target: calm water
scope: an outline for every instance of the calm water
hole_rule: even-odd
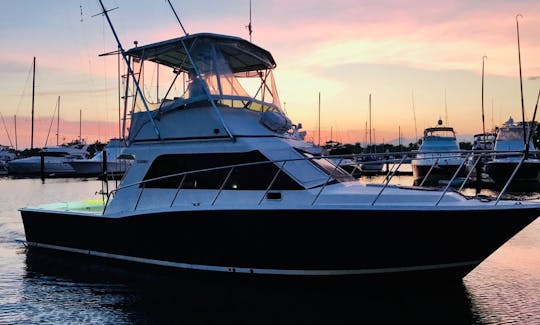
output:
[[[50,202],[97,198],[95,193],[101,189],[101,182],[92,180],[48,179],[44,185],[40,180],[0,178],[0,294],[0,324],[86,323],[115,324],[181,323],[192,324],[234,323],[239,324],[274,324],[278,323],[305,324],[367,323],[492,324],[540,324],[540,218],[504,245],[464,279],[464,284],[448,288],[434,288],[412,289],[371,287],[367,285],[351,288],[334,288],[310,286],[270,286],[257,283],[233,283],[227,280],[210,280],[191,275],[159,272],[151,269],[143,270],[99,260],[39,252],[27,250],[15,240],[24,238],[23,226],[17,209],[24,206]],[[401,176],[396,181],[409,185],[410,177]],[[371,178],[371,182],[379,182],[382,178]]]

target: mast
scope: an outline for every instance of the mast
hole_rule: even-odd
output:
[[[519,30],[519,26],[518,17],[524,17],[520,14],[519,14],[515,16],[516,24],[517,37],[518,53],[519,71],[520,79],[521,101],[522,114],[523,128],[523,137],[524,145],[528,145],[526,138],[526,127],[525,118],[524,101],[523,88],[522,77],[521,60],[520,47]]]
[[[14,116],[14,124],[15,140],[15,150],[18,150],[18,146],[17,129],[17,124],[16,113]]]
[[[444,91],[445,110],[445,123],[447,127],[449,125],[448,116],[447,105],[447,101],[446,88]]]
[[[484,108],[484,63],[487,56],[483,56],[482,61],[482,80],[481,99],[482,119],[483,134],[483,138],[484,144],[486,141],[485,121]]]
[[[32,102],[31,121],[31,149],[35,148],[34,147],[33,145],[34,141],[34,111],[35,91],[35,73],[36,63],[36,59],[34,56],[33,61],[33,74],[32,93]]]
[[[319,90],[318,99],[318,145],[320,146],[321,136],[321,132],[320,115],[321,99],[321,95]]]
[[[82,109],[80,109],[80,113],[79,128],[79,141],[82,142]]]
[[[417,122],[416,120],[415,107],[414,96],[414,92],[411,93],[412,103],[413,115],[415,131],[415,137],[418,142]]]
[[[60,113],[60,96],[58,96],[57,109],[57,122],[56,139],[56,144],[58,147],[59,143],[59,129],[60,117],[59,119]]]
[[[372,130],[371,109],[371,94],[369,94],[369,146],[373,145],[372,144],[372,135],[371,137]]]

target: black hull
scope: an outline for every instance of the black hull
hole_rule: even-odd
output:
[[[393,278],[397,276],[423,279],[461,279],[489,255],[536,218],[539,213],[535,208],[513,210],[449,212],[403,211],[386,212],[332,211],[219,211],[155,213],[115,219],[111,218],[61,214],[49,211],[21,211],[28,245],[168,267],[274,276],[361,277]]]
[[[511,183],[512,187],[518,187],[524,189],[522,190],[537,191],[540,187],[540,164],[536,163],[528,163],[525,161],[520,168],[514,177]],[[486,166],[486,172],[498,186],[504,186],[507,182],[518,164],[517,162],[507,162],[491,161]]]
[[[460,166],[461,165],[443,165],[435,167],[431,170],[431,165],[420,165],[412,164],[413,175],[414,179],[414,185],[420,185],[423,181],[423,185],[434,186],[441,185],[438,181],[445,180],[450,180],[454,175]],[[456,177],[465,177],[467,174],[466,168],[462,165],[460,171]],[[427,174],[427,179],[424,180]]]

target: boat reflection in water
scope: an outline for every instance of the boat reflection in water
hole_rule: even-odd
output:
[[[143,100],[144,111],[133,113],[126,152],[136,158],[119,185],[105,202],[95,201],[55,203],[21,209],[27,246],[49,249],[176,269],[187,269],[208,275],[257,280],[276,279],[281,281],[381,279],[415,280],[419,282],[456,283],[540,214],[540,203],[508,200],[490,200],[467,197],[457,192],[421,189],[385,184],[366,184],[359,182],[326,157],[314,154],[320,150],[304,140],[305,133],[298,130],[282,110],[273,76],[276,64],[270,52],[241,38],[211,33],[199,33],[136,47],[124,52],[135,62],[151,61],[169,68],[177,76],[184,73],[190,82],[187,93],[162,101],[159,107],[150,107],[142,95],[125,99]],[[260,85],[251,94],[244,85],[256,83]]]

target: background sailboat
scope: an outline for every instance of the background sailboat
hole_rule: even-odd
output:
[[[374,173],[381,172],[384,164],[380,156],[376,155],[376,145],[372,143],[372,125],[371,102],[371,94],[369,94],[369,142],[366,146],[366,151],[368,154],[361,156],[361,160],[359,165],[361,172],[366,173]]]

